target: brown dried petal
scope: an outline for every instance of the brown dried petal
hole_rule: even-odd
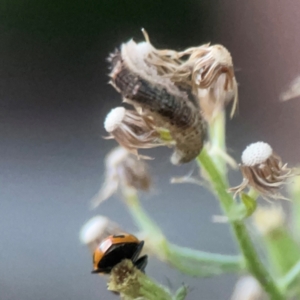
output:
[[[107,119],[104,124],[108,123],[111,126],[105,126],[110,134],[106,139],[114,139],[122,146],[132,153],[140,157],[145,158],[150,158],[145,156],[139,156],[137,150],[140,148],[144,149],[156,147],[166,145],[160,139],[160,134],[155,130],[155,126],[153,120],[149,117],[145,115],[140,115],[139,112],[126,110],[124,108],[124,114],[121,121],[118,118],[118,123],[114,125],[113,121],[109,122],[110,115],[109,113]],[[111,111],[113,112],[119,108],[117,108]],[[108,129],[112,128],[112,130]]]
[[[146,39],[152,48],[146,59],[149,65],[154,65],[159,75],[170,79],[179,86],[190,86],[199,98],[201,108],[204,109],[204,115],[207,121],[211,121],[218,112],[222,109],[233,99],[232,116],[237,108],[238,94],[237,83],[234,75],[232,59],[230,54],[227,49],[220,45],[209,46],[209,44],[198,47],[192,47],[181,52],[177,52],[173,50],[156,50],[150,43],[148,35]],[[204,99],[202,99],[203,93],[201,90],[206,90]]]

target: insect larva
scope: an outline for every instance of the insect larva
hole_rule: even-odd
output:
[[[136,107],[140,107],[146,113],[153,116],[155,123],[159,126],[167,128],[176,143],[174,152],[170,161],[174,164],[186,163],[194,159],[200,152],[202,148],[205,135],[204,124],[198,105],[192,94],[179,89],[170,79],[160,77],[156,72],[154,67],[147,65],[143,59],[143,55],[145,55],[144,43],[138,44],[131,41],[121,46],[121,51],[117,51],[110,56],[110,60],[112,68],[110,76],[112,85],[119,91],[126,101]]]

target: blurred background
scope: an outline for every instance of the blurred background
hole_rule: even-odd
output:
[[[227,142],[231,155],[238,159],[241,152],[247,144],[260,140],[268,142],[290,164],[299,163],[300,99],[284,103],[279,103],[279,95],[300,72],[299,43],[300,2],[279,0],[247,1],[230,0],[144,1],[105,1],[97,0],[51,1],[1,0],[0,5],[0,139],[0,175],[0,296],[1,300],[64,299],[81,300],[118,299],[107,291],[105,277],[91,276],[92,262],[88,249],[79,243],[79,230],[88,219],[97,214],[106,215],[132,233],[136,229],[118,197],[113,197],[94,212],[89,209],[90,200],[98,190],[103,179],[104,166],[103,161],[105,154],[117,143],[104,140],[103,120],[110,109],[121,104],[121,97],[108,83],[106,56],[117,47],[132,38],[142,41],[141,26],[147,30],[154,45],[158,48],[173,48],[177,50],[209,42],[224,44],[232,54],[239,86],[239,114],[228,125]],[[151,195],[142,195],[142,204],[157,222],[171,241],[181,245],[208,251],[235,254],[236,250],[227,225],[212,223],[211,217],[220,213],[217,201],[203,188],[191,185],[169,185],[171,176],[183,176],[195,168],[193,163],[180,167],[174,167],[169,163],[170,149],[150,150],[155,159],[151,164],[155,187]],[[222,300],[230,298],[236,276],[225,275],[210,279],[195,279],[182,274],[152,258],[147,268],[147,274],[174,290],[184,283],[191,287],[187,299]],[[237,172],[232,178],[232,184],[239,183],[240,177]]]

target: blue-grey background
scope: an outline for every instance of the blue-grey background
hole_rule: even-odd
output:
[[[78,234],[83,223],[96,214],[105,214],[129,231],[134,231],[135,227],[121,202],[114,196],[96,211],[89,211],[89,200],[97,191],[103,178],[103,157],[116,143],[102,139],[104,117],[109,110],[121,102],[120,96],[108,84],[106,56],[119,44],[131,38],[142,40],[141,27],[146,28],[155,47],[182,49],[208,42],[224,44],[233,55],[240,94],[239,115],[229,123],[227,141],[231,153],[236,159],[248,143],[259,140],[267,141],[290,163],[299,162],[299,99],[283,104],[278,101],[278,96],[293,78],[300,73],[299,44],[300,3],[282,0],[226,1],[193,0],[185,1],[102,1],[98,0],[64,1],[41,1],[1,0],[0,5],[0,175],[0,300],[117,299],[105,290],[106,278],[91,275],[91,258],[87,249],[79,243]],[[198,186],[169,184],[169,177],[185,175],[196,166],[192,164],[176,168],[169,163],[170,149],[158,149],[150,152],[156,159],[150,163],[156,186],[153,193],[142,197],[143,204],[171,241],[203,250],[233,254],[236,250],[227,225],[211,223],[211,216],[220,213],[217,203],[207,190]],[[211,279],[192,279],[175,271],[152,258],[146,271],[149,275],[174,289],[185,283],[192,287],[187,299],[220,300],[229,299],[236,277],[226,275]],[[238,183],[240,178],[237,173],[232,179],[232,183]]]

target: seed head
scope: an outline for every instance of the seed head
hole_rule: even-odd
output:
[[[273,153],[273,151],[269,144],[262,142],[257,142],[247,146],[245,150],[243,152],[241,158],[243,164],[250,167],[260,164],[262,164],[268,160],[270,158]]]
[[[294,175],[291,169],[287,168],[287,164],[283,165],[280,157],[274,153],[270,145],[263,142],[259,142],[249,145],[242,154],[242,164],[240,164],[240,169],[243,175],[243,182],[239,186],[231,188],[229,191],[234,192],[235,194],[242,192],[247,187],[252,187],[264,197],[269,198],[285,198],[279,193],[279,189],[285,184],[286,179]]]
[[[125,117],[126,111],[124,107],[119,107],[112,109],[107,115],[104,124],[104,128],[105,126],[106,131],[110,133],[117,129],[122,123]]]
[[[143,160],[138,160],[136,156],[132,155],[129,151],[122,147],[115,147],[107,156],[105,162],[106,171],[104,183],[97,195],[92,199],[92,206],[96,207],[105,200],[109,198],[113,193],[117,192],[119,188],[124,189],[133,189],[137,191],[141,190],[144,191],[149,191],[151,184],[151,177],[149,171],[148,166]]]
[[[108,114],[105,120],[104,125],[106,131],[110,134],[106,139],[115,139],[119,144],[125,148],[130,152],[140,157],[145,158],[150,158],[145,156],[139,156],[137,149],[142,148],[151,148],[164,145],[164,144],[160,139],[160,134],[156,130],[153,120],[149,117],[145,115],[140,114],[136,111],[131,110],[127,110],[123,107],[118,107],[111,110]]]

